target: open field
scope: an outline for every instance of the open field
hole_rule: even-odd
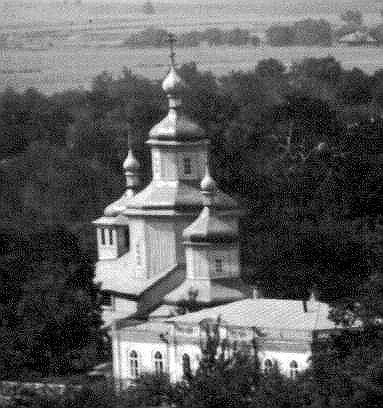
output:
[[[166,72],[168,62],[167,51],[163,49],[130,49],[118,47],[105,47],[101,48],[70,48],[43,50],[10,50],[6,51],[0,61],[0,91],[10,86],[18,90],[24,90],[29,87],[34,87],[48,94],[72,88],[88,88],[95,76],[105,70],[116,76],[120,74],[124,66],[131,69],[135,73],[151,78],[162,78]],[[209,70],[218,75],[228,73],[232,70],[247,70],[253,68],[258,61],[271,57],[279,59],[286,64],[296,61],[308,56],[321,57],[332,55],[342,62],[345,68],[358,67],[370,73],[383,67],[383,51],[374,47],[268,47],[216,47],[200,46],[202,47],[177,49],[179,63],[195,61],[201,70]]]
[[[104,3],[84,0],[81,6],[67,5],[57,2],[36,4],[37,0],[21,3],[16,0],[8,3],[0,2],[0,34],[7,37],[7,45],[0,48],[0,91],[10,86],[18,90],[34,87],[48,94],[71,88],[88,88],[93,77],[105,70],[118,76],[124,66],[139,74],[152,78],[162,78],[167,67],[167,51],[163,49],[129,49],[121,45],[129,34],[151,26],[168,29],[176,33],[213,27],[228,29],[235,27],[245,28],[262,37],[269,26],[275,22],[289,23],[306,17],[325,18],[335,25],[340,25],[339,14],[347,8],[359,8],[364,12],[365,22],[372,26],[383,22],[379,12],[383,5],[383,1],[373,0],[358,1],[354,0],[237,0],[187,1],[153,0],[157,14],[148,16],[142,13],[143,0],[119,2],[115,1]],[[370,73],[383,67],[383,53],[381,48],[355,47],[351,48],[343,47],[294,47],[284,48],[264,46],[259,48],[249,46],[240,48],[228,47],[211,48],[203,44],[195,48],[178,48],[178,63],[195,61],[201,70],[210,70],[219,75],[238,69],[251,69],[259,60],[272,57],[277,58],[288,65],[307,56],[319,57],[333,55],[347,68],[358,67]]]

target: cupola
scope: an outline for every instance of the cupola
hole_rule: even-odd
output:
[[[123,168],[125,173],[127,190],[126,194],[129,196],[133,196],[139,188],[141,184],[140,183],[140,165],[134,154],[132,149],[129,149],[128,155],[123,164]]]
[[[216,183],[210,174],[208,168],[206,168],[206,172],[204,177],[201,182],[201,192],[204,197],[204,207],[197,219],[189,226],[184,230],[183,235],[184,241],[192,243],[225,243],[236,242],[238,239],[237,231],[230,225],[219,217],[216,207],[216,201],[218,190]]]
[[[170,35],[171,52],[170,57],[171,62],[169,71],[162,84],[162,88],[166,94],[169,102],[169,108],[167,116],[159,123],[152,128],[149,134],[150,138],[149,142],[162,141],[169,141],[190,142],[202,140],[206,138],[204,130],[196,123],[190,119],[182,109],[182,97],[185,91],[186,87],[185,83],[178,73],[175,64],[175,58],[174,45],[175,37]]]
[[[238,231],[230,224],[230,220],[222,219],[216,206],[216,201],[218,189],[214,180],[206,167],[206,172],[201,184],[201,192],[203,195],[204,207],[196,220],[183,231],[183,237],[186,255],[187,271],[187,275],[189,279],[215,279],[239,277],[240,272],[239,263],[239,254]]]

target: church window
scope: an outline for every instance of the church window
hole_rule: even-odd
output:
[[[155,370],[156,375],[158,375],[162,374],[164,370],[164,366],[162,354],[158,351],[157,351],[154,356],[154,360]]]
[[[273,366],[273,364],[271,360],[270,359],[266,359],[264,362],[264,373],[266,374],[270,374],[272,370]]]
[[[129,227],[126,227],[125,231],[124,231],[125,247],[128,251],[130,248],[130,232]]]
[[[113,245],[113,229],[109,229],[108,232],[109,230],[109,244],[112,245]]]
[[[138,353],[134,350],[132,350],[129,355],[129,373],[131,378],[137,378],[139,375],[139,364]]]
[[[184,175],[191,175],[192,173],[191,159],[189,158],[185,158],[183,159],[184,171]]]
[[[105,228],[101,228],[101,244],[104,245],[106,244],[106,232]]]
[[[220,258],[216,258],[215,261],[215,272],[218,276],[223,274],[223,260]]]
[[[191,366],[190,357],[188,354],[184,354],[182,358],[182,363],[183,373],[184,377],[189,378],[191,375]]]
[[[137,266],[141,266],[142,260],[141,254],[140,245],[138,242],[136,245],[136,260]]]
[[[298,366],[297,362],[293,360],[293,361],[290,362],[290,378],[295,380],[298,372]]]

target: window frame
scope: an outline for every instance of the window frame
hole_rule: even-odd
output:
[[[156,351],[153,358],[154,360],[154,371],[156,375],[162,375],[164,372],[164,359],[163,355],[160,351]]]
[[[192,165],[192,161],[191,157],[183,157],[183,162],[182,160],[183,166],[183,175],[186,176],[192,176],[193,172],[192,169],[193,171]]]
[[[139,353],[134,349],[129,351],[128,355],[128,359],[129,377],[135,379],[139,377],[140,375],[140,370]]]

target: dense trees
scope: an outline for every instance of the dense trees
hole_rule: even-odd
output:
[[[194,31],[182,33],[178,36],[178,45],[186,47],[193,46],[199,46],[201,42],[205,42],[210,46],[219,46],[223,45],[238,46],[250,44],[257,46],[259,43],[259,39],[257,36],[250,34],[249,30],[237,28],[230,30],[224,30],[217,28],[209,28],[203,31]],[[168,44],[168,38],[169,34],[166,30],[149,27],[149,28],[130,35],[125,42],[125,45],[132,48],[153,47],[166,47]]]
[[[325,45],[327,46],[332,44],[332,29],[330,23],[322,19],[317,20],[311,19],[307,19],[295,22],[292,26],[284,25],[273,25],[267,29],[266,36],[268,44],[275,46],[300,45],[312,46],[313,45]]]
[[[382,144],[383,74],[379,71],[370,76],[358,70],[346,70],[332,57],[308,59],[296,63],[289,69],[275,59],[265,60],[248,72],[234,72],[218,79],[210,72],[199,72],[193,62],[180,67],[181,74],[189,85],[184,101],[187,112],[204,127],[211,140],[212,170],[220,186],[239,200],[248,211],[241,230],[242,258],[246,279],[250,282],[260,282],[266,294],[282,297],[305,297],[313,284],[319,287],[322,299],[339,303],[335,317],[345,320],[351,311],[367,321],[379,321],[381,305],[376,299],[380,296],[382,237]],[[0,309],[2,320],[0,339],[4,352],[0,358],[0,365],[6,371],[11,364],[21,372],[37,367],[41,374],[80,371],[97,359],[92,350],[102,350],[100,337],[97,307],[88,256],[94,260],[95,238],[89,222],[100,215],[104,207],[124,191],[121,164],[131,143],[144,166],[147,180],[150,172],[148,151],[144,144],[148,131],[166,112],[167,104],[158,82],[135,76],[126,68],[118,79],[105,72],[96,78],[90,91],[67,92],[47,97],[31,89],[21,95],[9,89],[0,96],[1,146],[0,176],[1,252],[0,280],[3,295]],[[361,371],[366,387],[372,387],[380,370],[378,362],[366,361]],[[344,361],[344,371],[356,361],[359,348]],[[366,346],[373,350],[378,341],[372,336]],[[36,232],[36,225],[41,225],[43,232]],[[269,386],[265,383],[265,396]]]

